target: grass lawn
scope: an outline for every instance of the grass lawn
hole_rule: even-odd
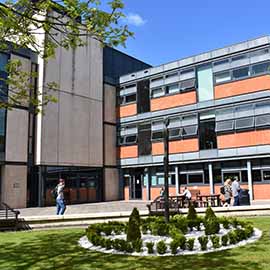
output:
[[[101,269],[108,270],[131,269],[135,270],[145,269],[149,270],[154,269],[158,269],[162,270],[167,269],[204,270],[204,269],[227,270],[270,270],[270,239],[269,235],[270,223],[270,217],[249,218],[255,226],[263,231],[263,236],[258,242],[242,247],[231,250],[200,255],[169,257],[137,257],[117,255],[111,255],[88,251],[78,247],[77,240],[84,234],[84,230],[80,229],[69,229],[45,231],[0,233],[0,270],[19,269],[72,269],[76,270],[87,269]]]

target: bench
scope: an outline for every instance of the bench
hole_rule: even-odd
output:
[[[6,204],[4,203],[0,203],[0,231],[15,230],[17,230],[18,229],[19,219],[18,217],[20,213],[19,211],[13,209]]]

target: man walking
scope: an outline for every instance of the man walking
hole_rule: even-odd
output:
[[[239,179],[237,178],[236,177],[232,184],[232,194],[234,198],[234,202],[233,206],[240,206],[240,200],[239,195],[241,188],[240,189]]]
[[[56,214],[59,215],[63,215],[66,209],[65,203],[64,200],[64,193],[65,183],[64,179],[59,179],[59,183],[56,188],[57,194],[56,202],[57,212]]]

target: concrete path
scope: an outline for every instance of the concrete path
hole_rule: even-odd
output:
[[[137,207],[139,211],[147,211],[147,206],[146,208],[147,201],[138,201],[116,201],[110,202],[92,203],[86,204],[68,205],[64,216],[74,215],[91,214],[95,214],[99,215],[103,213],[131,212],[134,207]],[[29,208],[19,209],[21,218],[39,216],[50,216],[55,215],[56,207],[41,207]]]

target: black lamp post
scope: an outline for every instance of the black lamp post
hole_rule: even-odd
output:
[[[164,197],[164,207],[165,213],[164,211],[165,222],[168,223],[169,221],[169,188],[168,184],[169,170],[169,136],[168,132],[169,120],[167,117],[164,121],[164,181],[165,186]]]

